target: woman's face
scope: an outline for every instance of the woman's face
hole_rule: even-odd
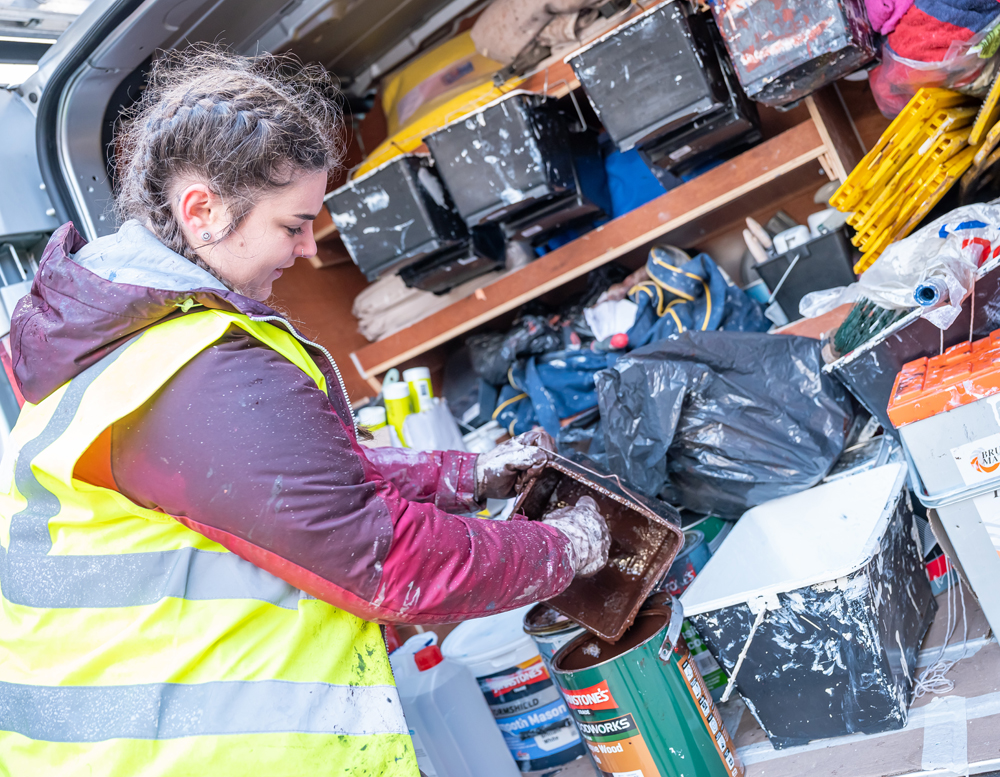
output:
[[[265,193],[236,230],[220,240],[218,236],[226,234],[230,221],[229,213],[219,198],[205,184],[192,183],[181,190],[176,201],[179,219],[188,242],[203,261],[239,293],[262,302],[271,296],[273,282],[299,257],[315,255],[317,249],[313,234],[313,222],[323,206],[327,174],[322,171],[295,175],[292,183]]]

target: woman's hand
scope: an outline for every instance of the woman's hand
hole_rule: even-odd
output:
[[[488,453],[482,454],[478,457],[475,468],[476,490],[476,499],[485,498],[508,499],[514,497],[526,481],[535,476],[550,459],[550,452],[555,452],[555,443],[548,433],[540,429],[527,432],[503,443]]]
[[[577,575],[586,577],[594,574],[607,564],[611,540],[606,521],[598,511],[596,502],[590,497],[584,496],[578,500],[576,505],[564,507],[551,512],[542,522],[557,529],[569,539],[574,568]]]

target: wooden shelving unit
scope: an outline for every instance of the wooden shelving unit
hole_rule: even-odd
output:
[[[581,276],[602,265],[667,237],[682,245],[704,233],[706,225],[735,224],[765,202],[802,189],[815,181],[817,162],[831,179],[843,177],[860,159],[863,151],[837,92],[829,90],[807,98],[810,118],[673,190],[480,289],[476,293],[446,307],[403,330],[351,353],[352,362],[366,381],[420,355]]]

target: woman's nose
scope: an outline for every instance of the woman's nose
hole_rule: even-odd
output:
[[[311,257],[317,254],[317,244],[314,237],[312,224],[311,221],[303,232],[303,239],[298,249],[298,255],[305,257]]]

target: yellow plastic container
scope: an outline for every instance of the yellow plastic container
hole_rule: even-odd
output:
[[[396,382],[383,385],[383,397],[385,404],[388,423],[395,429],[401,443],[406,447],[406,443],[403,433],[403,425],[405,418],[413,412],[410,396],[409,386],[404,382]]]

